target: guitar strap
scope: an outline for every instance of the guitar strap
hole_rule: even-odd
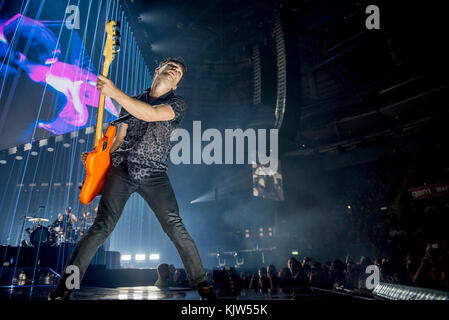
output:
[[[130,114],[126,114],[128,115],[125,115],[111,122],[111,125],[121,124],[119,123],[123,122],[132,117],[132,115]]]

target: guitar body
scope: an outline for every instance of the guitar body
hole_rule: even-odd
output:
[[[90,203],[102,190],[107,171],[110,165],[110,151],[116,132],[116,126],[110,125],[103,136],[103,118],[105,98],[104,95],[100,94],[98,109],[97,121],[95,135],[95,145],[94,150],[87,155],[85,163],[86,175],[80,194],[80,202],[86,205]],[[107,35],[103,53],[105,59],[103,65],[102,75],[107,77],[110,65],[118,50],[119,43],[117,39],[119,34],[118,30],[119,24],[112,20],[106,24],[106,31]]]
[[[103,186],[107,171],[110,165],[110,151],[116,132],[116,127],[112,125],[108,127],[108,128],[103,138],[99,142],[97,146],[93,151],[89,153],[85,161],[86,177],[81,190],[80,197],[80,202],[87,205],[89,203],[99,194]],[[104,143],[107,143],[105,147],[103,149]]]

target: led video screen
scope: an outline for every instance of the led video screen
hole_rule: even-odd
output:
[[[113,8],[103,8],[96,3],[86,2],[78,8],[83,12],[89,12],[89,15],[81,14],[80,23],[74,27],[66,20],[72,16],[67,9],[67,1],[45,1],[32,3],[15,1],[9,1],[1,6],[0,17],[0,116],[0,150],[44,138],[54,134],[58,135],[94,125],[96,121],[99,94],[95,87],[104,41],[104,25],[106,13],[110,16]],[[105,104],[104,122],[109,122],[118,117],[118,111],[109,97]]]

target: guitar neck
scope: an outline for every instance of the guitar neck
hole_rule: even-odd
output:
[[[95,140],[94,146],[96,147],[99,141],[103,136],[103,118],[104,114],[105,96],[102,94],[100,94],[98,108],[97,121],[96,125]],[[102,73],[103,77],[108,77],[109,70],[110,64],[106,59],[103,64]]]

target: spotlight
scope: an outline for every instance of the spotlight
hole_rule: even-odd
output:
[[[23,160],[23,156],[18,155],[17,157],[16,155],[16,159],[19,160]]]
[[[65,148],[69,148],[71,146],[70,143],[64,143],[63,145]]]
[[[33,156],[37,156],[38,154],[38,152],[36,151],[31,151],[30,155],[31,154]]]
[[[351,209],[351,207],[348,203],[347,208],[350,209]]]
[[[141,291],[137,291],[133,293],[133,300],[142,300],[143,298],[143,292]]]
[[[16,154],[17,152],[17,147],[11,147],[13,148],[9,148],[8,151],[8,155]]]
[[[258,236],[263,237],[263,233],[262,232],[258,234],[260,235]]]
[[[53,152],[54,150],[54,148],[50,147],[48,147],[47,150],[49,152]]]
[[[155,260],[159,260],[160,259],[160,255],[158,254],[150,254],[149,257],[149,259],[155,261]]]
[[[135,260],[138,261],[144,261],[146,256],[145,254],[136,254],[135,256]]]
[[[126,292],[125,294],[121,293],[118,295],[119,300],[128,300],[128,295]]]
[[[394,284],[384,283],[379,283],[372,292],[374,295],[379,296],[386,299],[393,300],[449,300],[449,295],[444,291],[434,290],[430,289],[426,289],[408,286],[403,286]]]
[[[7,164],[7,161],[2,159],[1,161],[0,159],[0,164]]]
[[[39,147],[42,147],[47,145],[48,143],[48,139],[41,139],[43,140],[39,140]]]
[[[299,255],[299,252],[296,250],[294,250],[290,252],[292,253],[290,254],[295,255]]]
[[[245,238],[250,238],[250,237],[249,233],[246,233],[245,236]]]
[[[121,261],[131,261],[131,255],[129,254],[123,254],[125,255],[121,255]]]
[[[85,134],[87,135],[92,133],[95,132],[95,126],[89,126],[91,127],[87,127],[85,130]]]
[[[84,144],[86,142],[85,139],[81,138],[77,141],[81,144]]]

